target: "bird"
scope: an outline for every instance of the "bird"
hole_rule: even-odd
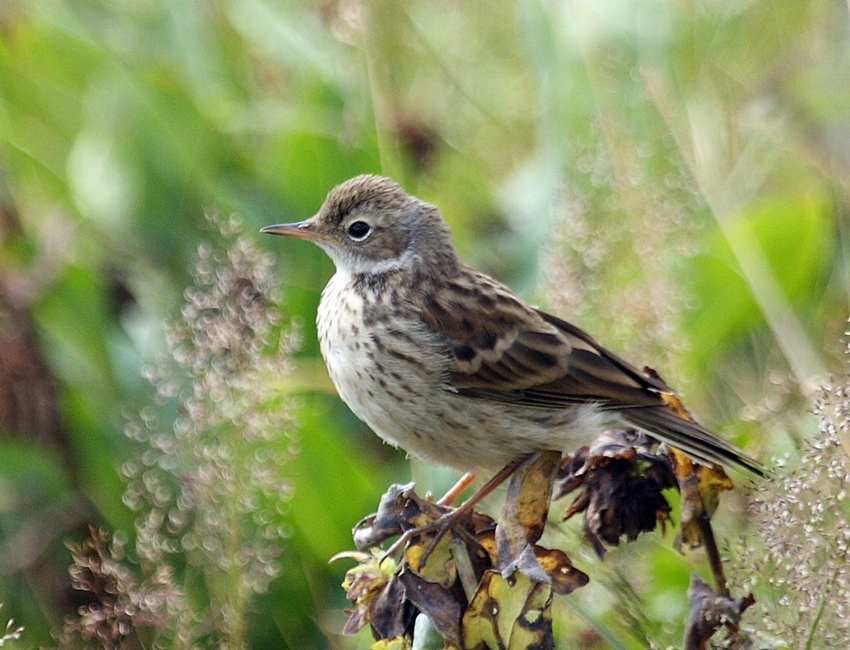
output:
[[[354,177],[331,189],[316,215],[304,221],[266,226],[260,232],[308,240],[325,250],[337,269],[323,290],[316,319],[320,348],[333,384],[346,405],[383,440],[423,460],[477,475],[514,465],[533,452],[553,450],[569,453],[609,429],[636,429],[687,454],[698,463],[731,467],[746,475],[765,475],[762,464],[697,422],[684,407],[675,392],[652,369],[636,367],[599,344],[592,336],[563,319],[532,306],[503,284],[460,261],[449,228],[438,208],[409,194],[390,178],[369,174]]]

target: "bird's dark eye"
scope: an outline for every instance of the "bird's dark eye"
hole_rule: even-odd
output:
[[[348,226],[348,233],[351,239],[358,242],[366,239],[371,234],[371,226],[367,223],[363,221],[355,221]]]

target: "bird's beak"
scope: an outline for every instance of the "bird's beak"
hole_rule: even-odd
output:
[[[271,234],[291,237],[308,240],[319,243],[326,241],[337,241],[335,237],[324,233],[318,232],[315,227],[315,222],[311,219],[305,221],[286,224],[280,224],[267,226],[261,229],[261,233]]]

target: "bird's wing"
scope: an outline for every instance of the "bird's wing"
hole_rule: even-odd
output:
[[[703,461],[734,466],[763,476],[764,468],[735,446],[698,424],[685,409],[670,387],[653,372],[640,370],[598,344],[592,337],[564,320],[530,307],[500,284],[470,270],[468,276],[455,280],[442,290],[428,295],[422,314],[430,331],[436,332],[451,356],[448,380],[449,389],[466,396],[537,408],[561,409],[574,405],[592,403],[605,410],[617,411],[624,421],[644,430]]]
[[[546,407],[558,408],[570,404],[594,402],[603,407],[620,408],[665,404],[660,394],[671,391],[659,378],[637,369],[604,348],[583,331],[560,319],[530,307],[503,286],[470,270],[468,275],[455,280],[441,291],[427,296],[422,313],[431,331],[438,331],[451,356],[448,381],[451,388],[464,394]]]

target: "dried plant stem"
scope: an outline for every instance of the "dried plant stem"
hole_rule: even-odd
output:
[[[716,593],[727,598],[731,596],[728,587],[717,543],[708,517],[704,514],[698,519],[700,532],[715,584],[715,589]]]

